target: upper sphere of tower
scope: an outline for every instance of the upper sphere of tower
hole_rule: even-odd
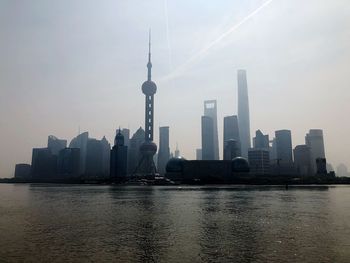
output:
[[[150,96],[155,94],[157,90],[157,86],[156,85],[152,80],[149,80],[145,81],[142,85],[142,91],[145,95]]]

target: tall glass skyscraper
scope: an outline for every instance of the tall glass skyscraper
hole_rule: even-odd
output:
[[[248,158],[248,150],[251,146],[250,127],[249,107],[248,92],[246,72],[245,70],[238,70],[237,80],[238,82],[238,120],[240,136],[241,148],[241,153],[243,157]]]
[[[291,165],[293,162],[292,144],[291,131],[289,130],[279,130],[275,132],[277,157],[280,163],[280,164]]]
[[[224,152],[223,160],[228,159],[226,158],[225,157],[226,147],[229,141],[232,145],[232,140],[236,141],[237,153],[238,157],[240,154],[240,147],[241,149],[240,142],[239,129],[238,124],[238,120],[237,116],[233,115],[235,116],[228,116],[224,117],[224,124],[223,143],[223,154]]]
[[[160,174],[164,175],[165,173],[165,169],[166,165],[170,158],[169,136],[169,127],[167,126],[163,127],[160,127],[159,130],[159,142],[158,161],[158,170]]]
[[[214,135],[214,129],[213,120],[211,117],[207,116],[202,116],[201,121],[201,125],[202,135],[201,133],[202,139],[202,160],[214,160],[215,155],[214,150],[214,138],[213,133]]]
[[[305,144],[310,147],[311,153],[311,163],[313,171],[314,172],[316,172],[316,159],[319,158],[326,158],[325,156],[325,152],[323,135],[323,131],[320,129],[311,129],[310,128],[309,133],[306,134],[305,139]]]
[[[204,116],[212,119],[212,123],[213,127],[212,126],[213,132],[212,130],[213,142],[213,151],[214,155],[212,160],[219,160],[219,149],[218,136],[217,117],[217,101],[215,100],[206,100],[208,101],[204,101]]]

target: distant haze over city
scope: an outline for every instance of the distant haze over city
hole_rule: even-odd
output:
[[[327,161],[335,168],[342,162],[350,168],[350,123],[348,119],[350,95],[350,15],[349,0],[266,0],[240,0],[204,1],[196,0],[104,1],[76,0],[48,1],[40,0],[19,2],[0,0],[0,177],[12,177],[16,163],[31,163],[32,147],[46,147],[49,134],[69,141],[80,132],[88,131],[91,137],[101,139],[104,135],[112,145],[117,127],[130,128],[132,135],[141,125],[144,129],[144,97],[140,87],[147,77],[148,29],[152,28],[152,77],[158,87],[155,97],[154,141],[158,144],[159,126],[169,126],[171,152],[175,150],[177,144],[182,155],[188,159],[195,159],[196,149],[201,147],[201,119],[204,100],[217,100],[219,145],[219,153],[222,158],[223,117],[237,114],[237,70],[245,69],[247,73],[250,115],[250,130],[252,138],[258,128],[273,139],[275,130],[291,129],[293,147],[305,143],[305,134],[311,129],[323,129]]]

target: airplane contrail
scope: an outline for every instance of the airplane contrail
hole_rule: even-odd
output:
[[[219,43],[226,37],[238,29],[244,24],[257,14],[263,9],[270,4],[273,0],[267,0],[260,6],[248,15],[241,20],[241,21],[234,25],[217,38],[211,42],[206,46],[181,65],[178,67],[171,73],[163,78],[163,80],[170,79],[177,75],[178,74],[184,69],[198,59],[205,56],[211,48],[212,48]]]

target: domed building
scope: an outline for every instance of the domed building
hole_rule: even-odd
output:
[[[250,171],[249,163],[248,163],[247,159],[246,159],[242,157],[236,157],[231,161],[232,163],[232,172],[235,173],[249,173]]]
[[[166,172],[169,173],[182,173],[183,171],[185,159],[181,157],[174,157],[176,158],[171,158],[168,162],[166,166]]]

